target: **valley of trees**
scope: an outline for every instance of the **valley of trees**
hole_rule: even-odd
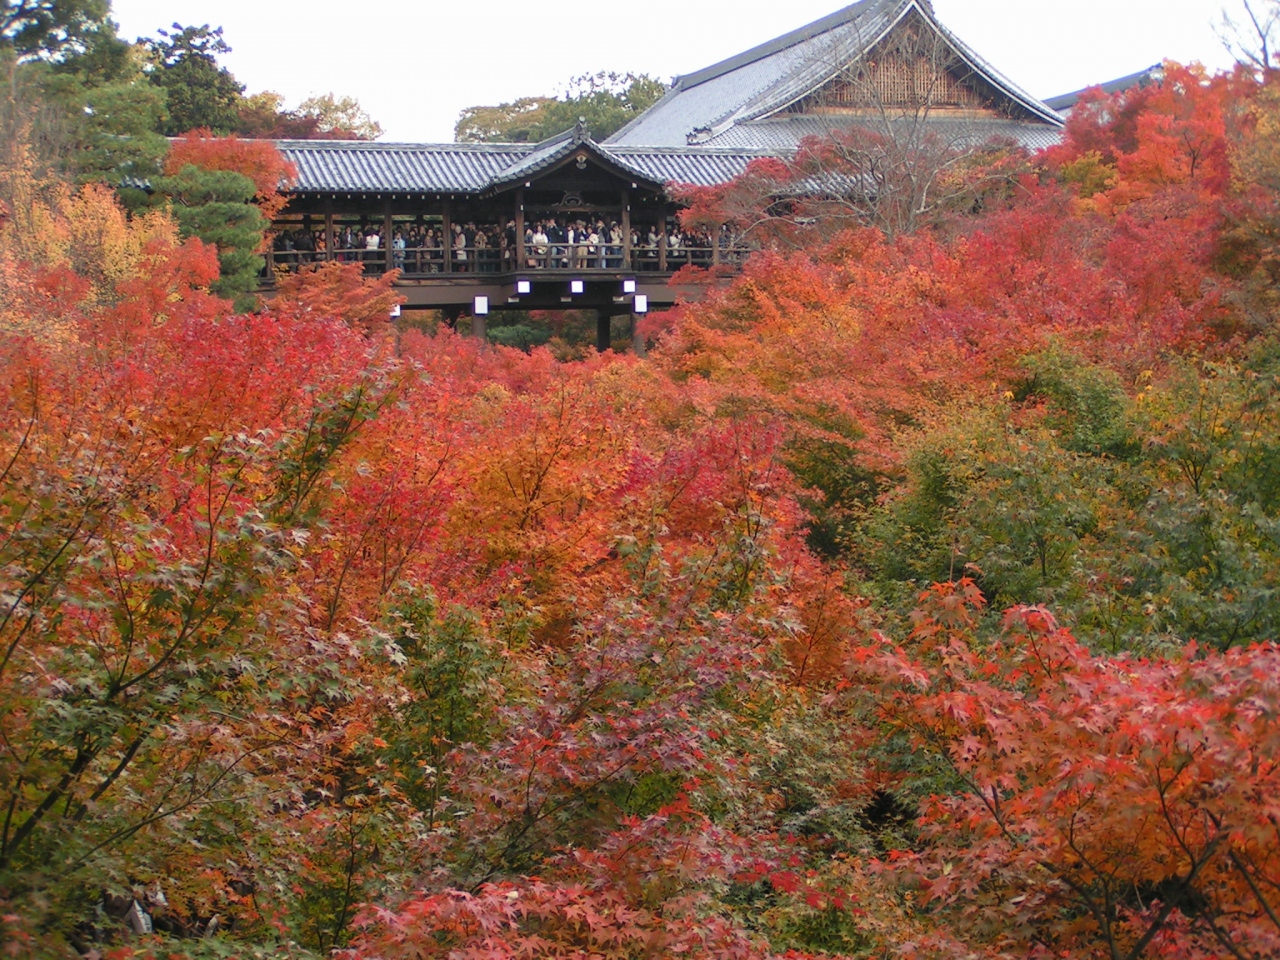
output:
[[[43,93],[5,99],[0,181],[0,956],[113,960],[523,958],[1046,960],[1271,959],[1280,949],[1280,377],[1280,79],[1264,64],[1218,75],[1167,63],[1162,83],[1084,100],[1059,146],[1037,156],[995,147],[948,166],[946,202],[906,220],[824,216],[823,203],[778,189],[853,154],[815,141],[793,163],[762,161],[728,188],[685,192],[690,222],[731,222],[763,246],[739,278],[690,273],[704,299],[646,319],[649,355],[516,349],[389,319],[394,281],[339,262],[284,277],[273,301],[257,301],[250,279],[288,167],[270,145],[196,134],[148,155],[154,193],[121,189],[120,173],[185,102],[128,48],[113,79],[94,80],[106,3],[7,3],[0,27],[10,71]],[[156,107],[106,112],[133,131],[67,118],[68,90]],[[218,32],[179,30],[154,44],[214,48]]]

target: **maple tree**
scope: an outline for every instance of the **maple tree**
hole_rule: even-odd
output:
[[[265,220],[272,221],[288,201],[283,192],[296,179],[297,171],[272,144],[240,139],[235,136],[215,137],[207,130],[196,129],[173,142],[165,159],[164,172],[172,177],[189,164],[210,171],[225,171],[237,173],[251,180],[254,187],[253,199]]]
[[[1272,756],[1275,646],[1204,658],[1193,648],[1164,662],[1094,659],[1042,608],[1015,608],[1005,615],[1003,638],[979,651],[973,641],[974,613],[982,600],[969,580],[927,595],[908,646],[860,651],[860,667],[898,692],[882,699],[885,715],[963,786],[958,793],[928,798],[920,822],[929,851],[900,858],[893,868],[918,877],[923,895],[944,913],[948,929],[912,946],[917,955],[952,955],[962,941],[991,955],[1152,957],[1267,956],[1277,948],[1274,828],[1257,798],[1271,793],[1277,772]]]

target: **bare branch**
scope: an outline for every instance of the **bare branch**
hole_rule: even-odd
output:
[[[1243,21],[1235,19],[1227,8],[1223,9],[1219,23],[1215,25],[1215,32],[1229,53],[1241,64],[1262,72],[1268,72],[1276,68],[1274,53],[1276,31],[1280,26],[1280,4],[1273,0],[1239,0],[1244,10]]]

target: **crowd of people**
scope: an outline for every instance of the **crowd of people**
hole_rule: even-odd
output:
[[[388,249],[380,227],[343,225],[334,231],[332,252],[328,251],[325,231],[302,227],[277,233],[273,245],[273,262],[293,271],[308,263],[332,259],[342,262],[363,262],[367,273],[381,273],[389,266],[409,275],[441,273],[446,271],[457,273],[490,273],[550,269],[583,270],[589,269],[658,271],[662,267],[664,246],[666,267],[673,270],[686,265],[710,266],[715,260],[715,245],[719,244],[722,261],[736,251],[735,241],[726,227],[715,238],[704,232],[671,230],[664,235],[656,224],[636,226],[630,230],[631,265],[626,264],[627,244],[622,226],[616,221],[548,217],[531,222],[525,226],[523,254],[519,249],[517,223],[512,219],[502,224],[453,223],[446,238],[444,227],[422,224],[395,227]]]

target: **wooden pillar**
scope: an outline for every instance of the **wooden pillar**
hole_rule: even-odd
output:
[[[722,234],[722,229],[719,225],[711,236],[712,250],[712,265],[719,265],[721,260],[720,253],[720,242]]]
[[[471,336],[482,341],[486,339],[486,320],[485,316],[477,314],[473,314],[471,318]]]
[[[442,200],[442,233],[441,244],[443,260],[441,272],[448,273],[452,272],[453,249],[453,243],[450,201],[446,198]]]
[[[633,353],[638,357],[642,358],[646,357],[647,353],[646,341],[639,329],[639,325],[642,317],[634,313],[630,315],[630,324]]]
[[[516,262],[515,269],[520,272],[527,268],[525,237],[526,226],[525,221],[524,192],[522,188],[518,188],[515,195],[516,199],[516,214],[515,218],[516,230],[516,243],[515,250]]]
[[[334,226],[333,201],[330,199],[325,201],[324,207],[325,225],[324,229],[325,249],[325,259],[330,261],[337,260],[335,252],[336,238]]]
[[[623,236],[622,257],[622,270],[629,271],[633,269],[632,262],[630,206],[630,191],[624,188],[621,193],[622,205],[621,218],[621,227]]]
[[[665,212],[660,216],[658,242],[659,240],[658,260],[659,272],[667,272],[667,253],[668,249],[667,238],[667,217]]]
[[[612,318],[608,311],[602,309],[597,311],[597,350],[602,353],[611,349],[612,342],[611,329],[611,324]]]
[[[388,199],[384,209],[382,250],[384,261],[384,272],[393,268],[392,241],[393,224],[392,203]]]

